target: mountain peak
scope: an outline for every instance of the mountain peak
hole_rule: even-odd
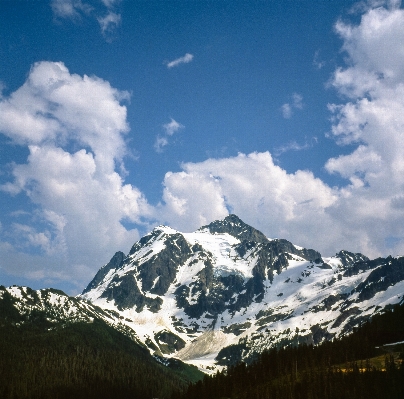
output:
[[[218,220],[214,221],[208,225],[202,227],[198,230],[208,229],[211,234],[218,233],[220,234],[227,233],[243,241],[254,241],[258,243],[267,243],[269,240],[263,233],[242,221],[236,214],[230,214],[222,220]]]
[[[230,214],[224,218],[223,221],[229,222],[238,224],[236,223],[244,224],[244,222],[235,214]]]
[[[156,232],[168,234],[174,234],[179,233],[178,231],[166,225],[157,225],[153,230],[153,232]]]
[[[263,233],[242,221],[237,215],[230,214],[191,233],[183,233],[166,226],[158,226],[134,244],[128,256],[118,251],[109,263],[102,267],[81,297],[103,308],[115,312],[121,323],[134,331],[139,341],[154,354],[174,356],[201,366],[208,364],[229,365],[236,359],[250,361],[259,352],[277,345],[308,343],[316,344],[350,332],[353,328],[384,308],[401,300],[404,284],[404,258],[381,258],[371,261],[362,254],[340,251],[336,256],[323,258],[318,251],[295,246],[285,239],[268,239]]]

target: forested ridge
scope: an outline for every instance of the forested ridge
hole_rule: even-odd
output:
[[[339,340],[324,343],[315,347],[306,345],[272,350],[265,352],[250,365],[241,363],[213,376],[205,376],[203,380],[190,385],[185,392],[173,395],[173,399],[221,399],[226,398],[239,399],[341,399],[404,398],[404,366],[402,362],[403,344],[381,347],[382,345],[404,341],[404,307],[396,305],[383,314],[373,317],[371,321],[358,328],[354,333]],[[377,366],[371,359],[377,356],[383,356],[382,366]],[[394,351],[401,352],[399,359],[394,359]]]
[[[116,398],[227,399],[367,399],[404,398],[404,367],[402,363],[404,347],[402,343],[387,347],[382,345],[404,342],[404,306],[390,306],[385,313],[375,316],[346,337],[316,346],[301,345],[296,347],[277,348],[264,352],[250,364],[240,363],[212,376],[204,376],[196,369],[174,360],[168,365],[162,365],[152,358],[147,350],[122,333],[96,318],[91,322],[50,322],[45,311],[36,311],[23,316],[16,307],[16,299],[4,291],[0,301],[0,398],[15,399]],[[382,359],[381,363],[374,362],[376,356]]]
[[[13,305],[14,299],[4,292],[0,305],[0,398],[11,399],[22,399],[113,398],[168,398],[174,390],[184,390],[190,381],[200,379],[201,373],[196,369],[177,361],[172,361],[169,366],[164,366],[151,357],[148,350],[135,343],[129,338],[100,320],[95,319],[92,323],[79,322],[75,323],[57,324],[48,321],[44,312],[35,312],[29,315],[30,322],[20,323],[22,317]]]

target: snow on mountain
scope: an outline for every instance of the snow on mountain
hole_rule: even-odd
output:
[[[17,326],[21,326],[25,324],[40,323],[45,322],[51,330],[55,326],[64,325],[81,322],[86,323],[93,323],[95,319],[100,319],[104,321],[109,325],[128,336],[136,342],[141,343],[136,335],[135,331],[122,322],[119,315],[115,312],[102,309],[85,300],[78,298],[70,297],[60,290],[52,289],[48,289],[34,290],[28,287],[15,286],[9,287],[0,286],[0,301],[1,303],[0,326],[10,323]],[[4,306],[5,301],[8,305]]]
[[[254,354],[272,346],[294,344],[305,342],[315,344],[350,332],[354,327],[389,305],[403,301],[404,283],[404,257],[371,260],[363,255],[342,251],[332,257],[323,257],[317,251],[296,246],[286,240],[270,239],[232,214],[223,220],[214,222],[192,233],[182,233],[165,226],[158,226],[134,245],[127,256],[119,252],[98,272],[80,297],[106,310],[117,312],[122,323],[134,330],[138,338],[155,354],[176,357],[206,369],[216,365],[225,365],[243,359],[248,361]]]

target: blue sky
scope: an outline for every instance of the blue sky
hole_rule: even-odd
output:
[[[327,257],[343,249],[362,252],[371,257],[404,253],[404,163],[402,157],[404,122],[404,12],[399,1],[189,1],[69,0],[19,1],[0,0],[0,266],[0,284],[23,284],[37,287],[53,286],[74,294],[82,290],[99,268],[118,250],[128,253],[132,244],[156,225],[163,223],[186,233],[232,212],[270,237],[286,238],[298,245],[315,248]]]

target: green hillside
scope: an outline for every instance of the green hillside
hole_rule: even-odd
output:
[[[106,398],[168,398],[173,390],[183,390],[190,382],[200,379],[202,375],[197,369],[178,361],[172,361],[166,366],[161,364],[152,357],[147,350],[97,318],[91,323],[50,323],[45,312],[30,313],[31,322],[20,323],[22,318],[15,306],[15,299],[5,292],[0,300],[0,398],[22,399]]]

